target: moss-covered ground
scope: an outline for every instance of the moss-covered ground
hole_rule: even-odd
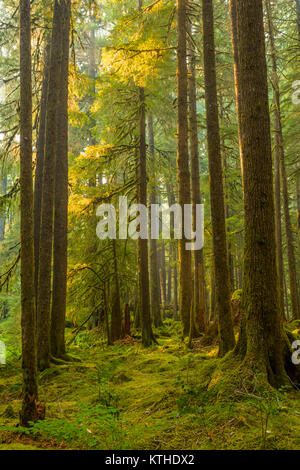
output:
[[[217,350],[213,347],[200,348],[196,343],[192,351],[180,339],[180,324],[169,321],[159,331],[159,345],[144,350],[138,339],[128,339],[113,346],[107,347],[98,330],[81,332],[70,348],[69,353],[82,361],[54,366],[39,376],[40,401],[46,403],[46,420],[35,425],[29,433],[16,427],[21,401],[22,378],[18,347],[17,334],[9,321],[0,324],[1,339],[5,338],[8,350],[7,364],[0,366],[0,450],[11,449],[112,449],[147,450],[250,449],[300,449],[300,394],[296,391],[288,390],[266,395],[258,390],[250,395],[241,389],[233,396],[218,398],[212,382],[218,380],[218,368],[221,363],[216,357]]]

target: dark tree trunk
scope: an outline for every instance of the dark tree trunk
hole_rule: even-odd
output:
[[[281,172],[280,168],[281,154],[281,146],[283,142],[281,130],[280,101],[279,80],[277,70],[277,61],[275,47],[273,24],[270,4],[269,0],[266,0],[267,14],[269,33],[269,39],[271,52],[272,66],[272,82],[274,94],[274,128],[275,136],[274,134],[275,146],[274,162],[275,174],[275,184],[274,188],[275,192],[275,225],[276,241],[277,251],[276,249],[279,280],[280,292],[280,304],[283,316],[284,314],[284,267],[283,260],[282,237],[281,212]]]
[[[147,239],[139,238],[138,243],[139,255],[140,297],[141,316],[142,336],[142,344],[147,347],[151,345],[154,340],[152,329],[150,310],[149,274],[148,265],[148,243]],[[139,129],[140,136],[139,149],[139,170],[138,193],[138,203],[147,206],[147,178],[146,155],[146,123],[145,100],[145,93],[143,88],[139,88],[139,112],[140,116]]]
[[[177,322],[178,318],[178,267],[177,269],[178,261],[178,245],[174,243],[173,254],[173,260],[174,266],[173,270],[174,284],[174,318]]]
[[[37,304],[38,290],[39,260],[40,236],[41,213],[42,197],[43,174],[44,166],[45,142],[45,133],[48,89],[50,57],[50,39],[47,37],[44,55],[44,62],[43,79],[39,117],[39,124],[37,142],[36,164],[34,188],[34,244],[35,266],[35,288],[36,302]]]
[[[183,211],[185,204],[191,204],[190,176],[189,165],[188,140],[188,102],[187,97],[188,93],[186,36],[187,16],[186,10],[187,4],[187,0],[177,0],[178,45],[177,56],[178,97],[178,142],[177,165],[178,187],[178,201]],[[190,319],[192,295],[192,274],[191,251],[186,250],[186,244],[187,240],[184,236],[179,242],[179,308],[183,329],[183,337],[188,336],[190,331]]]
[[[51,320],[51,352],[54,357],[62,357],[66,354],[65,343],[65,329],[66,307],[67,285],[67,246],[68,242],[67,238],[68,226],[68,87],[69,65],[69,46],[71,5],[70,0],[62,0],[62,57],[60,83],[60,93],[58,105],[57,128],[56,161],[55,184],[54,230],[53,257],[53,286]]]
[[[32,90],[31,67],[31,23],[30,0],[20,0],[20,126],[20,179],[21,201],[21,316],[22,338],[22,354],[23,388],[22,409],[20,413],[20,424],[27,427],[29,422],[37,420],[37,397],[38,393],[37,380],[36,345],[34,275],[34,245],[33,222],[33,186],[32,163]]]
[[[55,174],[57,142],[57,115],[60,84],[60,75],[62,56],[62,4],[56,0],[54,0],[54,6],[52,36],[47,105],[46,122],[45,152],[44,161],[42,206],[41,211],[41,228],[39,258],[39,271],[38,290],[37,313],[37,335],[38,357],[38,366],[41,371],[48,368],[50,364],[50,312],[51,290],[51,276],[53,233],[54,203],[55,185]]]
[[[297,22],[298,36],[300,42],[300,0],[295,0],[296,4],[296,8]]]
[[[111,325],[111,339],[113,342],[122,338],[122,316],[121,312],[120,293],[119,283],[118,264],[117,259],[116,240],[112,240],[113,252],[114,268],[114,272],[115,288],[113,296],[112,316]]]
[[[269,0],[266,0],[267,11],[272,64],[273,77],[272,84],[273,84],[275,108],[274,107],[275,125],[275,132],[277,179],[276,184],[280,186],[280,182],[278,182],[278,158],[280,163],[283,197],[283,202],[287,245],[288,257],[289,274],[291,298],[293,319],[300,319],[300,305],[298,288],[297,283],[297,274],[295,252],[291,219],[290,215],[289,202],[288,185],[286,171],[284,145],[282,128],[281,113],[279,82],[277,67],[277,60],[275,46],[274,32],[270,2]],[[277,255],[278,261],[280,286],[281,304],[283,307],[283,270],[282,253]],[[279,228],[280,213],[278,213],[276,218],[277,222],[277,239],[281,228]],[[280,207],[277,194],[276,203],[277,212]],[[277,250],[280,249],[279,244],[277,244]]]
[[[189,31],[189,65],[188,70],[189,118],[191,170],[191,186],[192,194],[193,216],[193,230],[195,233],[197,220],[196,211],[197,205],[201,204],[199,161],[197,113],[196,80],[196,60],[192,35],[192,30],[190,26]],[[190,328],[190,332],[205,332],[206,310],[205,287],[205,279],[204,264],[203,249],[193,251],[194,259],[194,291],[193,293],[194,301],[193,305],[194,309],[193,314],[196,326],[194,330]]]
[[[131,327],[130,312],[130,308],[128,302],[125,306],[124,317],[124,332],[125,336],[130,336],[131,334]]]
[[[166,309],[165,295],[163,285],[163,273],[161,268],[159,272],[160,276],[160,282],[161,290],[160,288],[161,296],[161,304],[162,314],[162,318],[165,319],[165,313],[166,315],[165,307]]]
[[[275,218],[272,172],[272,159],[266,58],[262,0],[244,0],[237,3],[239,63],[240,67],[239,86],[241,97],[241,132],[243,163],[245,226],[244,259],[244,307],[246,314],[246,356],[243,364],[250,374],[261,373],[260,377],[277,386],[285,381],[282,344],[282,319],[279,301],[279,288],[276,259]]]
[[[239,143],[241,163],[242,170],[243,172],[243,166],[242,162],[243,158],[242,154],[241,135],[240,127],[241,119],[241,101],[239,86],[239,75],[240,71],[239,66],[239,55],[238,42],[237,19],[237,0],[229,0],[231,23],[232,46],[233,50],[234,68],[235,91],[236,97],[236,104],[238,121],[239,139]]]
[[[0,210],[0,242],[4,240],[5,235],[6,219],[6,209],[1,207]],[[7,176],[5,175],[3,175],[2,179],[2,183],[0,179],[1,187],[1,191],[2,195],[5,195],[7,190]]]
[[[150,286],[151,311],[154,324],[156,328],[162,325],[162,321],[160,309],[159,294],[160,291],[159,286],[159,275],[158,258],[157,241],[150,236]],[[148,119],[148,132],[149,148],[152,160],[153,167],[155,167],[155,158],[154,137],[153,122],[153,118],[151,114],[149,114]],[[157,203],[156,199],[156,189],[154,185],[155,175],[153,171],[152,179],[153,183],[151,189],[149,197],[150,206]]]
[[[225,214],[223,180],[222,163],[220,144],[220,136],[218,110],[214,36],[214,21],[212,0],[203,0],[203,32],[204,54],[205,93],[206,103],[207,133],[210,177],[211,210],[212,220],[214,262],[216,298],[216,307],[218,316],[219,328],[219,355],[222,356],[234,348],[235,342],[232,318],[229,273],[226,235]]]

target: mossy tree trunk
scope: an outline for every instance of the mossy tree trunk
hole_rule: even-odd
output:
[[[300,171],[296,176],[296,189],[297,209],[297,220],[298,240],[298,250],[300,250]],[[296,11],[297,23],[298,37],[299,49],[300,47],[300,0],[295,0],[296,4]]]
[[[237,3],[238,42],[240,71],[239,78],[239,88],[241,95],[241,133],[243,166],[245,225],[244,260],[244,305],[246,316],[246,353],[243,366],[254,373],[260,373],[264,379],[276,386],[286,381],[283,362],[283,346],[282,319],[279,300],[279,287],[276,260],[275,215],[273,191],[271,141],[266,58],[262,0],[244,0]]]
[[[235,88],[236,104],[238,121],[239,139],[240,156],[241,160],[241,166],[243,170],[242,160],[243,158],[242,156],[241,133],[240,129],[241,115],[241,104],[240,99],[241,101],[239,86],[239,72],[240,74],[239,63],[238,36],[237,25],[237,0],[229,0],[230,15],[231,21],[231,28],[232,44],[234,64],[234,72]]]
[[[202,0],[202,7],[204,58],[205,92],[208,148],[210,179],[211,211],[212,221],[214,265],[216,300],[216,304],[219,326],[219,355],[222,356],[234,348],[235,344],[231,308],[231,302],[229,272],[226,236],[225,213],[222,161],[220,143],[219,117],[218,110],[215,53],[214,26],[214,17],[212,0]]]
[[[178,146],[177,161],[178,191],[179,195],[178,200],[183,211],[185,205],[191,203],[191,198],[188,141],[188,104],[187,53],[186,35],[187,19],[187,0],[177,0],[177,16],[178,38],[177,61],[178,97],[177,106],[178,104]],[[178,243],[179,251],[179,308],[183,329],[183,337],[188,336],[190,331],[190,319],[192,296],[192,276],[191,251],[186,250],[186,240],[184,236]]]
[[[139,238],[138,242],[139,256],[140,298],[141,317],[142,335],[142,344],[147,347],[151,345],[154,339],[152,328],[150,310],[149,272],[148,263],[148,243],[147,239]],[[139,88],[140,125],[139,129],[140,133],[139,152],[139,171],[138,194],[138,203],[147,206],[147,179],[146,156],[146,123],[145,100],[145,93],[143,88]]]
[[[35,310],[34,271],[34,244],[33,221],[33,186],[32,163],[32,90],[31,67],[31,23],[30,0],[20,0],[20,126],[20,180],[21,202],[21,311],[22,345],[23,392],[22,407],[20,414],[20,424],[27,427],[30,421],[35,421],[37,416],[37,397],[38,393],[37,378],[36,345]]]
[[[152,317],[156,328],[162,325],[162,321],[160,308],[159,295],[159,277],[158,256],[157,241],[150,236],[149,250],[150,250],[149,256],[150,262],[150,289],[151,309]],[[153,117],[151,113],[149,113],[148,118],[148,133],[149,149],[152,161],[151,166],[155,169],[155,156],[153,120]],[[153,170],[151,181],[151,189],[149,199],[150,206],[157,203],[156,191],[155,182],[155,174]]]
[[[0,241],[3,241],[5,236],[6,220],[6,213],[5,206],[3,209],[1,206],[0,211]],[[3,174],[2,178],[2,182],[0,179],[1,195],[5,195],[6,194],[7,186],[7,176]]]
[[[62,23],[63,15],[61,2],[55,0],[54,5],[50,63],[46,119],[46,130],[43,181],[43,192],[42,197],[40,239],[39,260],[38,296],[37,303],[37,334],[38,356],[38,366],[41,371],[48,368],[50,364],[50,319],[51,285],[52,249],[53,239],[54,200],[55,188],[55,174],[57,143],[57,122],[58,104],[60,85],[60,75],[62,56]]]
[[[51,320],[51,354],[56,357],[63,358],[66,352],[65,345],[65,329],[66,307],[67,285],[67,248],[68,242],[67,238],[68,224],[68,88],[69,66],[69,46],[71,5],[70,0],[62,0],[62,58],[60,78],[60,92],[58,106],[57,133],[56,158],[55,185],[54,230],[53,257],[53,286]]]
[[[188,77],[189,111],[190,157],[191,155],[191,185],[193,212],[193,231],[196,232],[197,216],[197,205],[201,204],[200,180],[199,167],[199,148],[198,135],[197,112],[196,79],[196,59],[192,34],[192,29],[190,25],[188,29],[189,35],[189,54]],[[193,306],[194,310],[193,314],[195,319],[196,329],[200,332],[205,332],[206,312],[205,287],[205,279],[204,262],[203,249],[193,251],[194,259],[194,286],[193,293],[194,301]],[[190,332],[194,330],[190,329]]]
[[[36,165],[34,187],[34,244],[35,266],[35,289],[36,301],[37,303],[38,291],[39,256],[40,240],[41,209],[42,201],[42,194],[43,176],[44,164],[45,142],[45,132],[46,120],[47,102],[49,75],[50,51],[50,40],[47,36],[44,57],[43,82],[40,103],[39,120],[39,124],[37,140]]]
[[[277,69],[277,61],[275,48],[274,33],[271,8],[269,0],[266,0],[266,4],[269,35],[269,40],[271,52],[272,68],[272,83],[274,95],[274,138],[275,142],[274,161],[274,170],[275,182],[274,186],[275,194],[275,226],[277,250],[276,252],[279,278],[280,294],[280,304],[283,316],[284,314],[284,275],[283,252],[282,246],[281,199],[281,147],[283,143],[281,128],[280,98],[279,83],[279,79]]]
[[[113,259],[114,265],[114,290],[112,310],[111,329],[111,339],[113,342],[122,338],[122,323],[121,302],[120,297],[119,276],[117,256],[117,251],[116,240],[112,240]]]
[[[273,76],[272,77],[272,82],[274,93],[274,106],[275,134],[276,166],[277,186],[281,184],[278,181],[278,171],[281,170],[281,174],[283,198],[283,204],[285,220],[286,237],[287,245],[289,273],[291,299],[293,319],[300,319],[300,304],[297,280],[297,276],[296,261],[292,227],[289,204],[288,184],[286,172],[284,145],[282,126],[280,97],[279,80],[277,66],[277,59],[276,54],[274,32],[272,14],[270,0],[266,0],[267,13],[269,30],[269,37],[271,53],[272,67]],[[280,258],[280,253],[278,253],[280,284],[280,288],[281,300],[283,293],[283,264]],[[279,221],[277,221],[277,231],[279,235]],[[280,221],[280,212],[275,219]],[[279,203],[276,197],[276,208]],[[281,249],[278,245],[276,249]],[[280,304],[283,305],[283,299]],[[279,211],[280,207],[276,210]],[[280,163],[280,169],[278,163]]]

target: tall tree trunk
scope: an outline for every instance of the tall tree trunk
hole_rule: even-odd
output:
[[[274,108],[275,124],[275,140],[277,157],[280,161],[281,177],[282,181],[283,201],[288,257],[289,275],[293,319],[300,319],[300,303],[297,282],[297,274],[295,252],[293,240],[293,234],[290,214],[289,203],[288,185],[286,171],[284,145],[282,128],[281,113],[280,99],[279,80],[277,68],[277,62],[275,46],[274,32],[270,0],[266,0],[267,12],[269,28],[269,33],[271,54],[273,75],[272,83],[274,92],[275,110]],[[283,291],[283,270],[280,259],[279,262],[279,269],[281,294]]]
[[[166,300],[168,305],[172,304],[171,303],[172,289],[172,268],[171,264],[172,256],[172,252],[173,246],[171,242],[170,242],[168,246],[168,261],[167,286],[167,291]]]
[[[67,285],[67,248],[68,242],[67,238],[68,226],[68,87],[69,65],[69,46],[71,5],[70,0],[62,0],[62,57],[60,83],[60,93],[58,107],[57,130],[56,157],[55,186],[54,231],[53,258],[53,286],[51,320],[51,352],[54,357],[62,357],[66,354],[65,345],[65,329],[66,307]]]
[[[27,427],[29,422],[37,420],[37,398],[38,394],[37,379],[36,345],[35,310],[34,273],[33,195],[32,156],[32,90],[31,67],[31,23],[30,0],[20,0],[20,126],[20,170],[21,206],[21,311],[23,390],[22,409],[20,413],[20,424]]]
[[[295,0],[296,4],[296,8],[297,22],[298,36],[300,42],[300,0]]]
[[[276,260],[275,215],[272,173],[272,158],[266,58],[262,0],[244,0],[237,3],[239,62],[240,67],[239,84],[241,95],[241,129],[243,164],[245,227],[244,258],[244,306],[246,314],[246,337],[247,345],[244,366],[250,374],[259,373],[261,378],[277,386],[286,381],[283,363],[282,336],[282,318],[279,301],[279,287]]]
[[[114,269],[115,289],[113,295],[114,296],[113,301],[112,311],[111,328],[111,339],[113,342],[122,338],[122,318],[120,298],[119,278],[118,269],[117,255],[116,244],[116,240],[112,240],[113,254],[114,265]]]
[[[297,208],[297,219],[298,239],[298,248],[300,251],[300,173],[298,170],[298,174],[296,176],[296,188]],[[300,46],[300,0],[295,0],[296,4],[297,25],[299,48]]]
[[[147,347],[151,345],[154,339],[152,328],[150,310],[149,274],[148,265],[148,243],[147,239],[139,238],[138,242],[139,256],[140,295],[141,320],[142,330],[142,344]],[[139,124],[140,137],[139,148],[139,171],[138,194],[138,203],[147,206],[147,179],[146,156],[146,124],[145,101],[145,93],[143,88],[139,88],[140,123]]]
[[[160,308],[159,295],[159,282],[160,284],[159,275],[158,258],[157,241],[150,236],[150,289],[151,309],[153,321],[155,326],[158,327],[162,325],[162,321]],[[153,118],[149,112],[148,121],[148,132],[149,148],[152,159],[152,164],[155,168],[155,154],[154,141]],[[154,186],[155,176],[153,173],[152,178],[152,184],[151,191],[149,197],[150,206],[157,203],[156,200],[155,188]]]
[[[202,4],[204,57],[205,92],[206,108],[208,149],[210,177],[211,211],[212,221],[214,262],[215,276],[216,304],[219,326],[219,355],[223,356],[234,347],[235,343],[232,318],[229,273],[226,236],[225,214],[223,180],[222,163],[220,144],[220,136],[218,110],[217,95],[215,54],[214,29],[214,20],[212,0],[203,0]]]
[[[40,104],[39,123],[37,142],[36,164],[34,188],[34,243],[35,265],[35,288],[36,302],[37,304],[38,290],[39,259],[40,237],[41,211],[42,199],[43,172],[44,168],[45,140],[46,113],[47,109],[47,101],[49,77],[50,53],[50,39],[47,37],[44,55],[44,61],[43,80],[41,98]]]
[[[300,251],[300,175],[296,175],[296,190],[297,208],[297,221],[298,239],[298,248]]]
[[[187,15],[186,11],[187,5],[187,0],[177,0],[178,45],[177,56],[178,97],[178,141],[177,170],[179,197],[178,198],[180,206],[184,211],[184,206],[191,203],[190,177],[188,145],[188,104],[187,97],[188,91],[186,37]],[[183,330],[183,336],[188,336],[190,331],[190,319],[192,295],[192,275],[191,252],[186,249],[186,238],[183,236],[178,245],[179,251],[179,307]]]
[[[46,122],[45,152],[44,161],[42,206],[41,211],[41,228],[39,258],[39,271],[38,290],[37,313],[37,335],[38,357],[38,366],[40,370],[48,369],[50,362],[50,312],[51,290],[51,270],[53,235],[54,200],[55,186],[55,174],[57,143],[57,118],[58,102],[60,86],[60,75],[62,56],[62,4],[58,0],[54,0],[54,6],[52,36],[47,105]]]
[[[199,161],[197,111],[196,84],[196,60],[192,35],[192,28],[189,26],[189,63],[188,70],[189,118],[191,170],[191,185],[193,212],[193,231],[196,232],[197,216],[197,205],[201,204]],[[201,332],[205,331],[206,310],[205,289],[205,277],[204,268],[203,249],[193,251],[194,257],[194,313],[193,313],[195,320],[197,329]]]
[[[178,244],[174,244],[173,255],[173,259],[174,267],[173,271],[174,285],[174,318],[177,322],[178,318],[178,271],[177,267],[178,261]]]
[[[214,322],[216,318],[216,297],[215,280],[215,276],[213,263],[211,264],[210,275],[210,280],[211,284],[210,289],[210,311],[209,318],[210,322]]]
[[[5,206],[4,208],[0,208],[0,242],[4,240],[5,235],[6,219],[6,211]],[[3,174],[2,181],[0,179],[1,187],[1,191],[2,195],[5,195],[7,190],[7,176]]]
[[[232,44],[234,64],[234,73],[235,87],[236,103],[238,122],[239,143],[241,163],[242,172],[243,170],[243,160],[241,138],[241,132],[240,128],[241,122],[241,99],[239,87],[239,75],[240,71],[239,64],[238,34],[237,25],[237,0],[229,0],[230,13],[231,21],[231,28]]]
[[[283,260],[282,237],[281,212],[281,169],[280,171],[281,163],[281,145],[283,144],[283,140],[281,130],[280,100],[279,81],[277,70],[277,61],[275,49],[274,32],[273,25],[270,2],[266,0],[267,15],[272,64],[272,83],[274,94],[274,124],[275,154],[274,156],[275,162],[274,166],[275,170],[275,227],[277,250],[276,252],[279,278],[280,294],[280,303],[283,316],[284,314],[284,267]]]

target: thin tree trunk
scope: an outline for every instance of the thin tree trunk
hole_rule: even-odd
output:
[[[297,274],[295,252],[289,205],[288,185],[286,171],[284,145],[282,128],[281,113],[280,98],[279,81],[277,69],[277,63],[272,15],[270,1],[266,0],[267,11],[269,27],[269,33],[271,53],[273,76],[272,83],[274,91],[275,111],[274,109],[275,119],[275,125],[276,151],[280,160],[281,177],[282,181],[283,201],[287,247],[288,254],[289,276],[293,319],[300,319],[300,303],[297,282]],[[280,275],[280,281],[281,293],[283,290],[283,273],[279,271]]]
[[[300,250],[300,172],[298,171],[298,173],[296,176],[296,188],[297,208],[297,220],[298,240],[298,250]],[[297,25],[299,48],[300,46],[300,0],[295,0],[296,4]],[[298,169],[299,171],[299,166],[298,164]]]
[[[159,294],[159,275],[158,258],[157,241],[150,236],[150,289],[151,309],[152,317],[156,328],[162,325],[162,321],[160,309]],[[149,148],[152,159],[152,164],[155,168],[155,160],[154,137],[153,122],[153,118],[151,114],[149,114],[148,119],[148,132]],[[149,196],[150,208],[152,204],[156,204],[156,200],[155,187],[153,187],[155,178],[155,176],[153,173],[152,178],[153,182]]]
[[[160,276],[161,294],[161,298],[162,314],[162,318],[165,319],[165,313],[166,315],[165,308],[165,296],[163,286],[163,273],[161,268],[159,272]]]
[[[172,287],[172,268],[171,264],[172,254],[172,250],[173,246],[171,242],[170,241],[168,248],[168,273],[167,278],[168,276],[167,289],[167,293],[166,300],[168,305],[172,304],[171,303]]]
[[[280,97],[278,76],[277,69],[277,62],[275,50],[274,36],[273,23],[271,15],[271,9],[269,0],[266,0],[267,14],[269,33],[269,39],[271,51],[272,65],[272,82],[274,94],[274,126],[275,152],[274,157],[275,161],[274,165],[275,171],[274,173],[275,177],[275,226],[277,251],[276,249],[279,279],[280,293],[280,303],[283,316],[284,314],[284,267],[283,260],[282,237],[281,210],[281,147],[282,143],[280,107]]]
[[[118,270],[117,254],[116,247],[116,240],[112,240],[113,251],[114,269],[115,288],[114,295],[112,312],[111,329],[111,339],[113,342],[122,338],[122,319],[120,299],[119,277]]]
[[[40,104],[39,123],[37,142],[36,164],[34,188],[34,243],[35,265],[35,288],[36,302],[37,304],[38,290],[39,260],[40,238],[41,211],[42,199],[43,172],[44,168],[45,140],[46,113],[47,109],[47,101],[49,77],[50,53],[50,39],[47,37],[44,55],[44,61],[43,80],[41,98]]]
[[[32,89],[31,66],[31,23],[30,0],[20,0],[20,126],[20,177],[21,199],[21,310],[22,344],[23,395],[22,402],[22,409],[20,413],[20,424],[28,427],[29,421],[37,421],[37,400],[38,396],[37,377],[36,348],[34,275],[34,244],[33,221],[33,187],[32,164]]]
[[[214,322],[216,318],[216,297],[215,280],[214,267],[212,262],[211,269],[211,273],[210,279],[211,283],[210,294],[210,313],[209,318],[210,322]]]
[[[39,258],[39,271],[37,313],[37,334],[38,356],[38,366],[41,371],[48,368],[50,364],[50,312],[51,290],[51,276],[53,233],[54,199],[55,187],[56,147],[57,143],[57,114],[60,83],[60,75],[62,56],[62,12],[61,3],[57,0],[54,1],[53,25],[52,31],[48,94],[46,120],[45,155],[44,159],[43,188],[41,216],[41,228]]]
[[[140,295],[141,318],[142,332],[142,344],[147,347],[151,345],[154,340],[152,329],[150,310],[149,274],[148,265],[148,243],[147,239],[139,238],[138,242],[139,256]],[[139,130],[140,134],[139,151],[139,171],[138,194],[138,203],[147,206],[147,179],[146,156],[146,123],[145,100],[145,93],[143,88],[139,88],[139,97],[140,115]]]
[[[60,93],[58,107],[57,132],[56,158],[55,189],[54,228],[53,259],[53,286],[51,320],[51,352],[54,357],[64,357],[66,352],[65,345],[65,329],[66,307],[67,285],[67,248],[68,242],[67,238],[68,226],[68,87],[69,65],[69,46],[71,5],[70,0],[62,0],[62,13],[63,17],[62,32],[62,58],[60,84]]]
[[[296,8],[297,22],[298,35],[299,41],[300,43],[300,0],[295,0],[296,4]]]
[[[197,113],[196,82],[196,60],[192,35],[192,30],[189,26],[189,64],[188,68],[189,116],[190,145],[191,169],[191,185],[192,197],[193,213],[192,217],[193,231],[196,232],[197,216],[197,205],[201,204],[199,161]],[[197,332],[197,329],[200,333],[205,331],[206,310],[205,291],[205,279],[204,268],[203,249],[193,251],[194,257],[194,291],[193,295],[194,299],[194,311],[193,313],[196,325],[195,330],[190,329],[190,332]]]
[[[190,177],[188,145],[188,102],[187,98],[188,92],[187,67],[186,35],[187,17],[186,9],[187,7],[187,0],[177,0],[178,43],[177,57],[178,97],[178,142],[177,169],[179,201],[180,206],[184,211],[184,206],[191,203]],[[183,330],[183,337],[188,336],[190,331],[190,319],[192,295],[192,275],[191,252],[186,249],[186,238],[184,237],[178,242],[179,254],[179,307]]]
[[[241,100],[239,86],[239,75],[240,71],[239,64],[238,36],[237,23],[237,0],[229,0],[230,13],[231,21],[231,30],[232,42],[234,65],[234,73],[235,87],[236,103],[238,122],[239,144],[240,152],[241,168],[243,172],[243,158],[242,151],[240,123],[241,123]]]
[[[3,241],[5,236],[6,218],[6,209],[1,208],[0,211],[0,241]],[[1,184],[2,188],[1,189],[2,195],[5,195],[7,190],[7,176],[5,175],[4,174],[2,180]]]
[[[203,0],[203,32],[204,54],[205,93],[206,103],[207,133],[210,176],[211,211],[212,219],[214,264],[215,274],[216,304],[219,326],[219,355],[222,356],[234,348],[235,342],[232,318],[229,273],[227,249],[224,198],[222,165],[217,96],[215,53],[214,36],[214,21],[212,0]]]
[[[177,322],[178,318],[178,271],[177,267],[178,261],[177,248],[178,250],[178,244],[174,244],[173,255],[173,259],[174,267],[173,271],[174,283],[174,318]]]

